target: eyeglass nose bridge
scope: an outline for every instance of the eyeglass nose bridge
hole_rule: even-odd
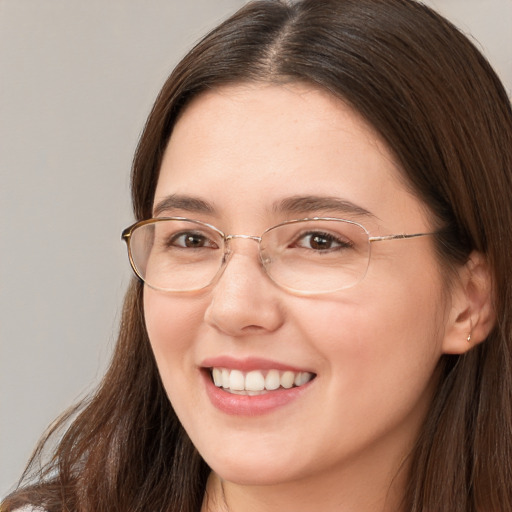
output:
[[[267,270],[265,264],[266,262],[263,257],[261,253],[261,247],[262,237],[253,235],[233,234],[225,235],[224,238],[225,244],[224,255],[221,268],[227,264],[233,253],[233,252],[230,246],[230,242],[235,239],[239,239],[252,240],[258,244],[258,248],[260,263],[263,267],[266,273]]]
[[[223,264],[227,263],[227,261],[233,252],[230,246],[230,242],[235,239],[239,239],[252,240],[258,243],[258,250],[260,250],[260,245],[262,238],[259,236],[250,235],[236,234],[224,235],[225,247],[224,256],[223,260]]]
[[[225,237],[225,241],[227,242],[233,239],[239,238],[244,239],[248,239],[253,240],[259,243],[261,242],[261,237],[257,236],[250,235],[234,234],[232,235],[226,235]]]

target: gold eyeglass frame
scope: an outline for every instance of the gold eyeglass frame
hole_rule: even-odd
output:
[[[183,293],[196,292],[207,288],[216,282],[227,263],[230,254],[228,242],[237,238],[253,240],[257,242],[260,262],[266,274],[278,287],[299,295],[315,295],[332,293],[355,286],[363,280],[368,270],[371,257],[371,243],[383,241],[411,239],[438,234],[435,232],[424,232],[409,234],[393,234],[381,236],[371,236],[367,229],[361,224],[351,220],[333,217],[310,217],[288,220],[268,228],[259,236],[252,235],[232,234],[227,235],[218,228],[209,223],[184,217],[156,217],[135,222],[122,231],[121,239],[126,243],[130,265],[136,276],[146,285],[155,290],[172,293]],[[274,280],[267,270],[261,254],[261,242],[264,235],[268,232],[285,225],[309,221],[339,221],[357,226],[365,232],[368,238],[369,249],[368,254],[368,262],[365,270],[360,279],[352,285],[328,291],[307,291],[299,290],[282,285]],[[145,280],[138,270],[133,258],[130,241],[132,234],[137,228],[150,224],[173,220],[190,222],[211,229],[220,235],[224,242],[224,252],[221,264],[215,275],[208,284],[197,289],[185,290],[167,290],[153,286]]]

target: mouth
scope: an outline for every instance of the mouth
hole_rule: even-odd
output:
[[[209,370],[212,381],[216,387],[222,388],[225,392],[238,395],[257,396],[281,389],[289,389],[303,386],[315,378],[315,374],[309,372],[293,371],[289,370],[283,371],[277,369],[261,370],[255,370],[244,372],[240,370],[217,367],[211,367]]]

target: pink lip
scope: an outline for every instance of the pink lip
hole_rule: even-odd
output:
[[[219,368],[237,369],[246,372],[253,370],[264,370],[275,369],[283,371],[289,370],[294,372],[307,371],[269,360],[257,358],[236,359],[226,356],[205,359],[201,364],[202,368],[201,374],[205,384],[207,394],[212,404],[221,411],[229,415],[246,416],[255,416],[268,413],[292,403],[308,390],[315,379],[302,386],[285,389],[281,388],[264,394],[252,396],[232,394],[214,385],[209,369],[214,367]]]
[[[229,356],[216,356],[218,357],[208,358],[203,361],[200,366],[204,368],[218,368],[237,369],[244,372],[255,370],[267,370],[274,369],[284,371],[304,372],[310,370],[293,367],[279,362],[261,358],[250,357],[250,358],[237,359]]]

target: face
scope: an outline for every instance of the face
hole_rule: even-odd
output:
[[[145,287],[144,303],[147,328],[162,380],[173,406],[189,436],[212,469],[227,481],[251,484],[273,484],[364,472],[369,479],[397,468],[414,441],[435,387],[435,370],[441,354],[447,305],[431,236],[373,243],[370,264],[365,278],[353,288],[319,295],[300,295],[278,287],[267,277],[258,259],[258,247],[254,240],[238,238],[231,241],[233,254],[219,279],[200,292],[166,293]],[[399,167],[376,133],[348,106],[324,92],[301,85],[241,85],[221,88],[198,97],[189,105],[175,127],[163,159],[155,197],[155,216],[182,216],[212,224],[227,234],[260,235],[269,227],[293,218],[334,217],[358,221],[374,236],[432,231],[425,207],[401,184]],[[229,376],[232,388],[240,377],[274,380],[279,388],[250,396],[214,386],[211,369]],[[286,389],[290,371],[299,385]]]

